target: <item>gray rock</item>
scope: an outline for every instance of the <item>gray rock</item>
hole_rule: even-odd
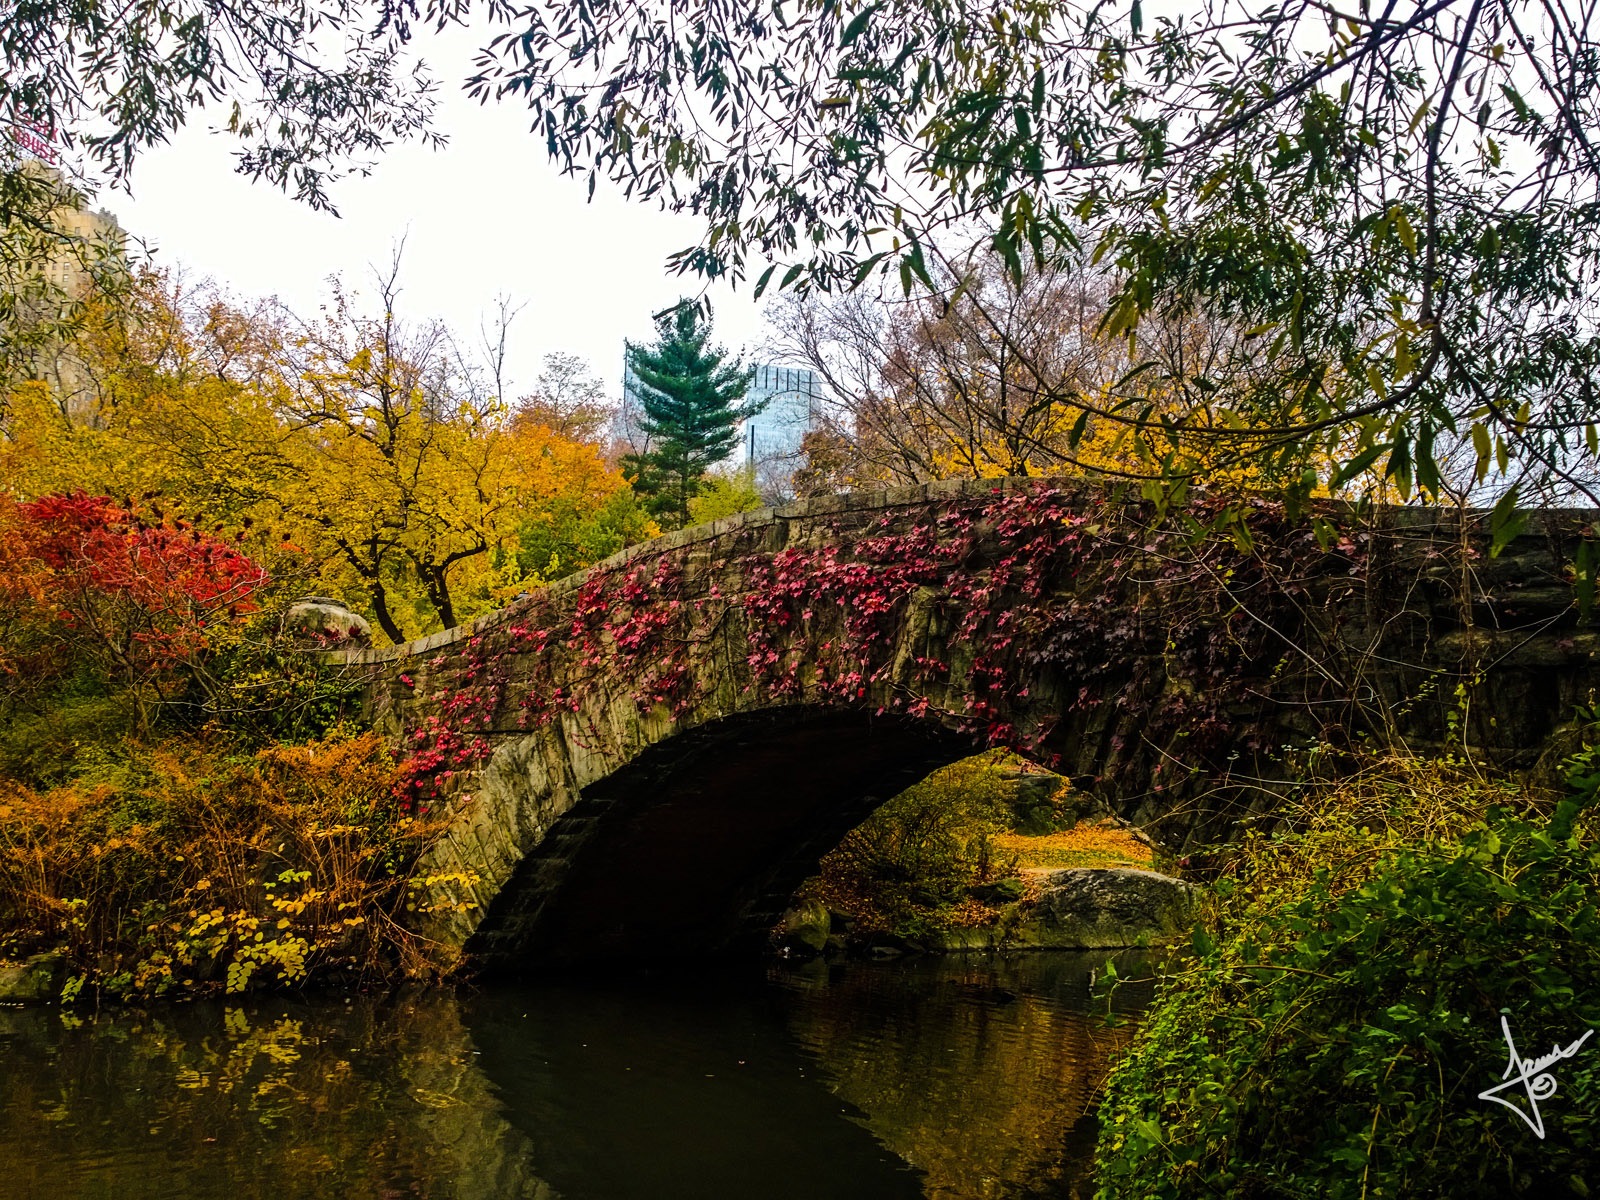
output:
[[[48,953],[33,956],[20,964],[0,964],[0,1004],[34,1004],[51,1002],[59,996],[66,969],[65,959],[58,953]]]
[[[283,624],[284,632],[297,641],[310,642],[324,646],[345,648],[370,646],[372,641],[371,626],[366,620],[337,599],[319,596],[308,596],[295,601],[284,614]]]
[[[1003,772],[1001,776],[1012,788],[1013,823],[1018,832],[1028,836],[1041,836],[1055,831],[1059,825],[1053,799],[1064,781],[1062,777],[1052,772],[1025,770]]]
[[[1183,881],[1151,871],[1131,868],[1082,868],[1051,871],[1042,875],[1043,893],[1008,939],[1012,945],[1088,949],[1125,947],[1174,940],[1190,931],[1196,910],[1196,888]]]
[[[1064,781],[1063,776],[1043,770],[1014,770],[1001,773],[1001,777],[1011,783],[1014,789],[1015,804],[1020,808],[1029,808],[1050,803]]]

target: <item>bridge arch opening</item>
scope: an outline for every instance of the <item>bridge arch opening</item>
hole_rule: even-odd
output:
[[[486,972],[507,973],[552,965],[653,963],[758,952],[801,882],[842,838],[884,802],[939,769],[982,749],[974,739],[927,719],[808,705],[724,717],[655,744],[610,776],[585,788],[578,803],[556,820],[491,902],[466,951]]]

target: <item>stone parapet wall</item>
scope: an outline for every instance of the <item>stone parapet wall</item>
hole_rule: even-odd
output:
[[[576,595],[591,578],[614,574],[640,559],[652,559],[690,547],[711,547],[747,530],[771,531],[779,547],[791,544],[790,524],[806,525],[850,514],[880,514],[902,509],[908,510],[1025,489],[1040,481],[1019,479],[935,481],[878,492],[853,493],[807,499],[732,515],[712,522],[675,531],[625,549],[587,569],[540,588],[539,595],[554,601]],[[331,660],[352,665],[387,663],[418,658],[474,637],[510,619],[527,601],[519,601],[459,625],[398,645],[331,652]]]

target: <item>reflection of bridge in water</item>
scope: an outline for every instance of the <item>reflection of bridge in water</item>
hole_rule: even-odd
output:
[[[747,1196],[773,1200],[903,1200],[1076,1195],[1091,1163],[1093,1123],[1080,1121],[1092,1090],[1130,1030],[1105,1026],[1088,994],[1088,969],[1104,955],[1044,954],[1003,963],[943,960],[738,974],[711,972],[607,983],[501,987],[461,995],[438,990],[394,998],[252,999],[231,1007],[205,1002],[149,1013],[113,1009],[68,1026],[54,1010],[0,1011],[0,1046],[12,1071],[0,1103],[0,1167],[8,1195],[226,1200],[282,1196],[422,1196],[504,1200],[706,1200]],[[1144,996],[1121,994],[1119,1008],[1138,1007]]]
[[[427,931],[451,950],[494,965],[528,958],[679,956],[753,941],[820,856],[876,803],[932,770],[985,744],[1004,744],[1059,770],[1171,846],[1224,833],[1238,815],[1270,809],[1284,747],[1365,735],[1439,746],[1459,718],[1470,751],[1511,766],[1530,766],[1599,676],[1596,635],[1578,629],[1567,567],[1590,514],[1546,512],[1498,559],[1488,557],[1483,516],[1424,509],[1322,509],[1317,526],[1262,508],[1251,516],[1252,541],[1149,526],[1147,514],[1086,485],[1014,480],[945,485],[803,503],[729,519],[650,542],[465,627],[395,648],[342,655],[376,668],[372,709],[407,755],[411,799],[450,824],[425,864],[435,883]]]
[[[1089,997],[1088,972],[1104,955],[1043,954],[1008,963],[945,960],[774,971],[766,983],[752,975],[669,976],[619,985],[493,988],[465,1002],[466,1021],[485,1076],[547,1185],[568,1199],[637,1196],[671,1200],[756,1196],[769,1200],[971,1200],[975,1197],[1073,1196],[1088,1179],[1095,1127],[1085,1112],[1114,1055],[1131,1036],[1131,1026],[1107,1027]],[[1145,1000],[1143,993],[1118,997],[1123,1012]]]

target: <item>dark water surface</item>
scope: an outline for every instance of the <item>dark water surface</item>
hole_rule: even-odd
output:
[[[999,961],[983,958],[776,968],[586,983],[519,985],[381,999],[272,1000],[74,1015],[55,1010],[0,1010],[0,1197],[230,1200],[335,1197],[545,1198],[569,1200],[884,1200],[1069,1197],[1084,1193],[1094,1130],[1084,1114],[1092,1089],[1131,1028],[1105,1024],[1106,1002],[1090,1000],[1088,974],[1106,955],[1036,954]],[[1120,990],[1115,1008],[1132,1014],[1148,997],[1139,987]]]

